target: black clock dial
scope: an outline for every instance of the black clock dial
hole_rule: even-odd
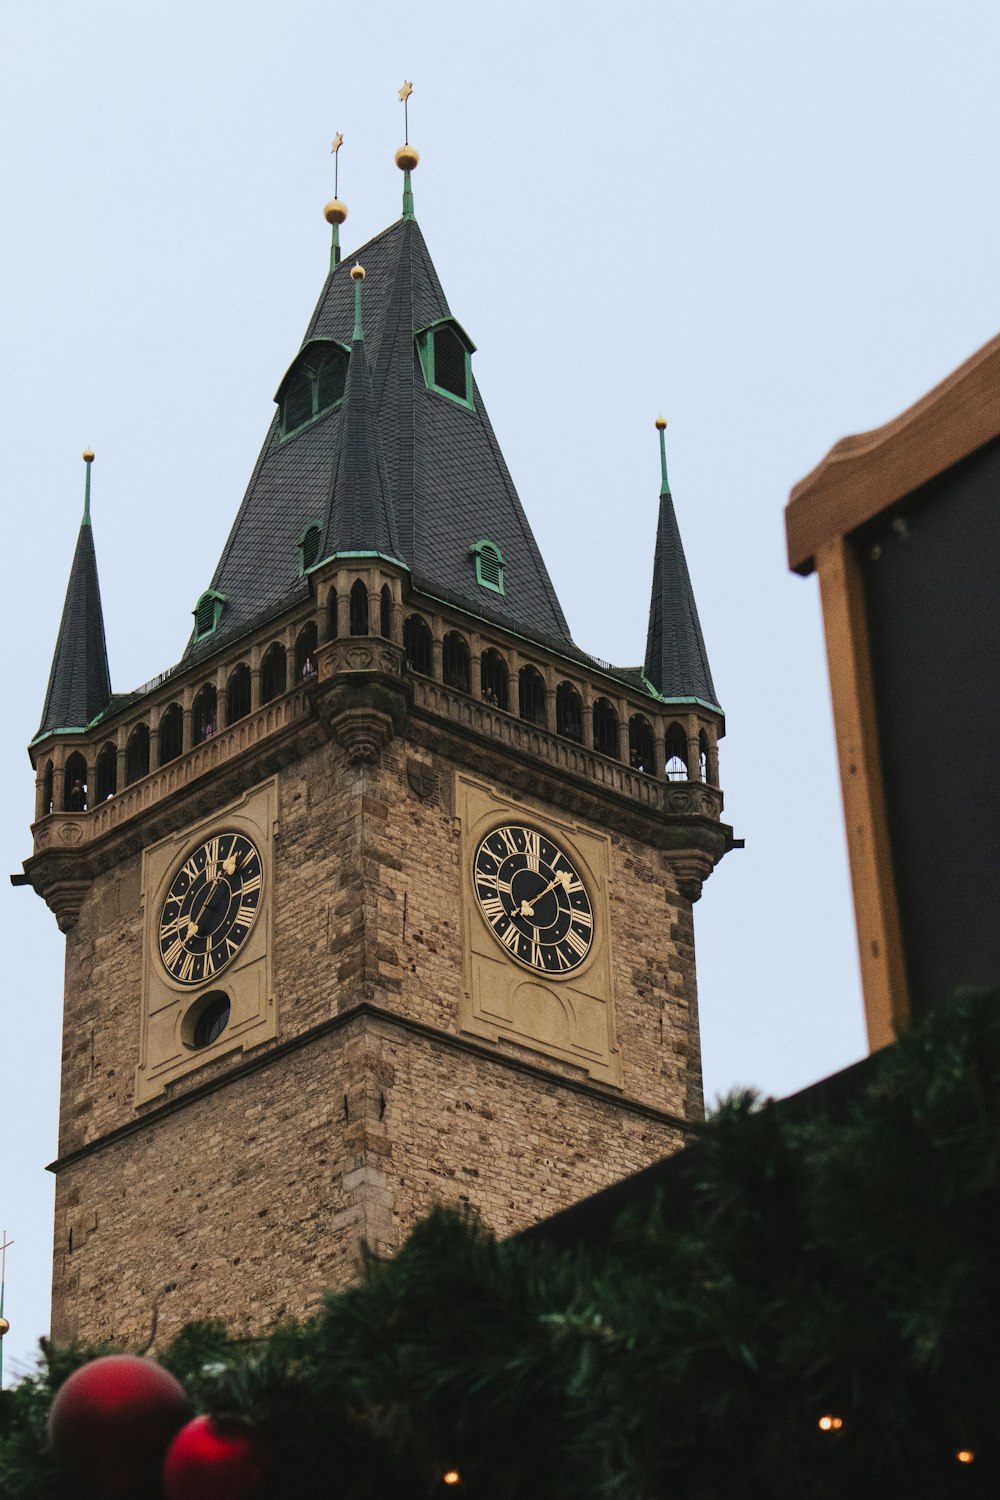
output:
[[[231,831],[212,836],[193,850],[174,876],[160,914],[158,942],[162,963],[172,978],[183,985],[196,986],[214,978],[236,958],[249,936],[258,915],[263,891],[263,870],[259,851],[251,840],[243,834]]]
[[[555,977],[564,976],[577,969],[590,953],[594,935],[594,913],[586,888],[570,858],[553,839],[528,826],[510,824],[495,829],[482,840],[475,854],[473,876],[479,907],[493,935],[510,956],[532,970]]]

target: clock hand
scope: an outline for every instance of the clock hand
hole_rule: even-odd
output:
[[[534,905],[553,889],[557,885],[561,884],[565,890],[568,886],[571,878],[568,872],[560,871],[531,901],[522,900],[520,907],[520,913],[523,917],[530,918],[534,916]]]

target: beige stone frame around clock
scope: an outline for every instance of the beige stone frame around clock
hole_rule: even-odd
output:
[[[273,908],[273,843],[277,820],[278,798],[277,777],[254,787],[228,806],[143,850],[142,865],[143,950],[140,1058],[136,1073],[135,1104],[141,1104],[160,1095],[168,1084],[227,1053],[258,1045],[275,1037],[277,1022],[271,972]],[[259,850],[263,875],[261,901],[253,929],[230,966],[200,986],[182,985],[171,977],[160,962],[158,940],[160,912],[171,881],[184,857],[211,835],[232,829],[248,836]],[[229,1022],[219,1038],[208,1047],[195,1049],[184,1039],[191,1028],[184,1023],[204,995],[222,990],[232,1005]]]
[[[621,1087],[621,1066],[615,1019],[612,942],[608,892],[611,861],[611,839],[583,824],[524,806],[489,783],[460,774],[456,778],[456,809],[461,831],[464,982],[459,1019],[462,1030],[497,1043],[506,1041],[573,1065],[592,1078]],[[588,957],[565,977],[538,974],[515,962],[497,942],[479,906],[473,884],[473,862],[482,837],[504,822],[534,826],[565,848],[584,881],[594,911],[594,936]]]

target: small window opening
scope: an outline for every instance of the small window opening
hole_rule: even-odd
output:
[[[177,704],[173,704],[162,714],[159,724],[159,765],[164,765],[181,756],[183,745],[183,715],[181,707]],[[148,769],[148,745],[147,747],[147,771]]]
[[[307,571],[318,559],[321,540],[321,529],[318,524],[314,523],[306,527],[300,538],[298,543],[300,551],[300,566],[303,573]]]
[[[434,385],[464,401],[469,401],[468,355],[464,345],[454,330],[448,327],[436,329],[433,335]]]
[[[150,730],[144,722],[135,727],[126,744],[125,761],[125,786],[130,785],[149,773],[150,761]]]
[[[194,630],[195,640],[199,640],[213,633],[218,626],[225,600],[223,595],[214,590],[208,590],[197,602],[194,612]]]
[[[103,747],[98,756],[96,764],[96,802],[102,802],[114,796],[117,791],[117,749],[115,744],[109,742]]]
[[[557,733],[565,737],[583,743],[582,703],[581,696],[571,683],[564,681],[558,685],[556,695]]]
[[[299,367],[289,378],[283,393],[281,409],[281,423],[283,431],[286,435],[313,418],[313,382],[311,374],[305,367]]]
[[[380,595],[380,635],[386,639],[391,639],[392,631],[392,599],[390,587],[386,584],[382,587]]]
[[[358,579],[351,588],[350,595],[350,635],[355,636],[367,636],[369,632],[369,603],[368,590],[363,580]]]
[[[338,598],[336,588],[331,588],[327,597],[327,640],[337,640],[339,630],[338,613]]]
[[[617,714],[607,699],[599,698],[594,702],[593,717],[594,749],[612,758],[618,759],[620,755],[619,732],[619,723]]]
[[[307,681],[316,677],[317,670],[315,657],[318,639],[317,627],[314,621],[309,621],[300,632],[295,642],[295,677],[297,682]]]
[[[685,781],[689,779],[687,738],[680,726],[675,723],[669,727],[665,740],[666,775],[670,781]]]
[[[410,615],[404,623],[404,651],[408,667],[415,672],[429,676],[432,671],[433,651],[431,630],[420,615]]]
[[[443,639],[443,679],[446,685],[466,693],[470,692],[470,654],[468,644],[463,636],[457,632],[448,632]]]
[[[342,350],[337,349],[329,352],[320,362],[316,375],[316,404],[317,414],[324,411],[342,399],[345,390],[347,361]]]
[[[655,768],[655,743],[652,727],[643,715],[636,714],[629,719],[629,762],[632,768],[643,773],[654,774]]]
[[[500,653],[491,648],[483,653],[481,660],[481,690],[483,701],[504,711],[509,710],[509,675],[507,665]]]
[[[282,383],[279,393],[281,434],[287,436],[339,402],[343,397],[346,379],[347,357],[344,349],[318,344],[306,349]]]
[[[261,702],[267,704],[286,690],[286,654],[283,645],[275,641],[268,649],[261,662]]]
[[[81,812],[87,810],[88,804],[87,766],[84,756],[75,751],[67,760],[65,768],[64,797],[64,811]]]
[[[708,768],[709,763],[708,759],[709,743],[708,735],[703,729],[699,734],[699,767],[701,780],[706,783],[709,781]]]
[[[477,582],[483,587],[504,595],[504,564],[502,555],[495,543],[485,539],[477,542],[470,549],[475,558]]]
[[[205,683],[196,695],[193,706],[193,744],[200,744],[215,735],[217,728],[217,692],[213,683]]]
[[[532,666],[525,666],[519,673],[519,712],[520,718],[538,726],[544,727],[546,720],[546,693],[544,677]]]
[[[251,710],[251,673],[248,664],[242,663],[235,668],[228,681],[227,688],[227,722],[231,724],[247,716]]]
[[[221,991],[215,991],[201,998],[187,1015],[183,1029],[188,1045],[196,1049],[204,1048],[212,1044],[224,1031],[230,1018],[231,1008],[229,997]]]
[[[54,763],[50,759],[46,765],[43,780],[42,817],[49,814],[53,811]]]

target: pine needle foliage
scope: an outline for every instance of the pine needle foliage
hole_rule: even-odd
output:
[[[245,1419],[262,1433],[276,1455],[275,1497],[406,1500],[446,1493],[481,1500],[808,1500],[902,1495],[921,1500],[1000,1494],[1000,996],[958,997],[838,1087],[777,1104],[738,1094],[722,1105],[684,1159],[683,1185],[624,1213],[605,1242],[566,1252],[534,1239],[497,1242],[472,1216],[438,1209],[390,1262],[368,1255],[359,1285],[333,1297],[309,1323],[284,1325],[256,1344],[230,1342],[221,1324],[193,1324],[158,1356],[183,1381],[196,1408]],[[5,1500],[65,1500],[81,1491],[56,1472],[46,1450],[45,1420],[52,1393],[92,1351],[45,1348],[39,1372],[4,1395],[0,1408],[0,1495]],[[462,1475],[459,1487],[442,1486],[448,1469]]]

